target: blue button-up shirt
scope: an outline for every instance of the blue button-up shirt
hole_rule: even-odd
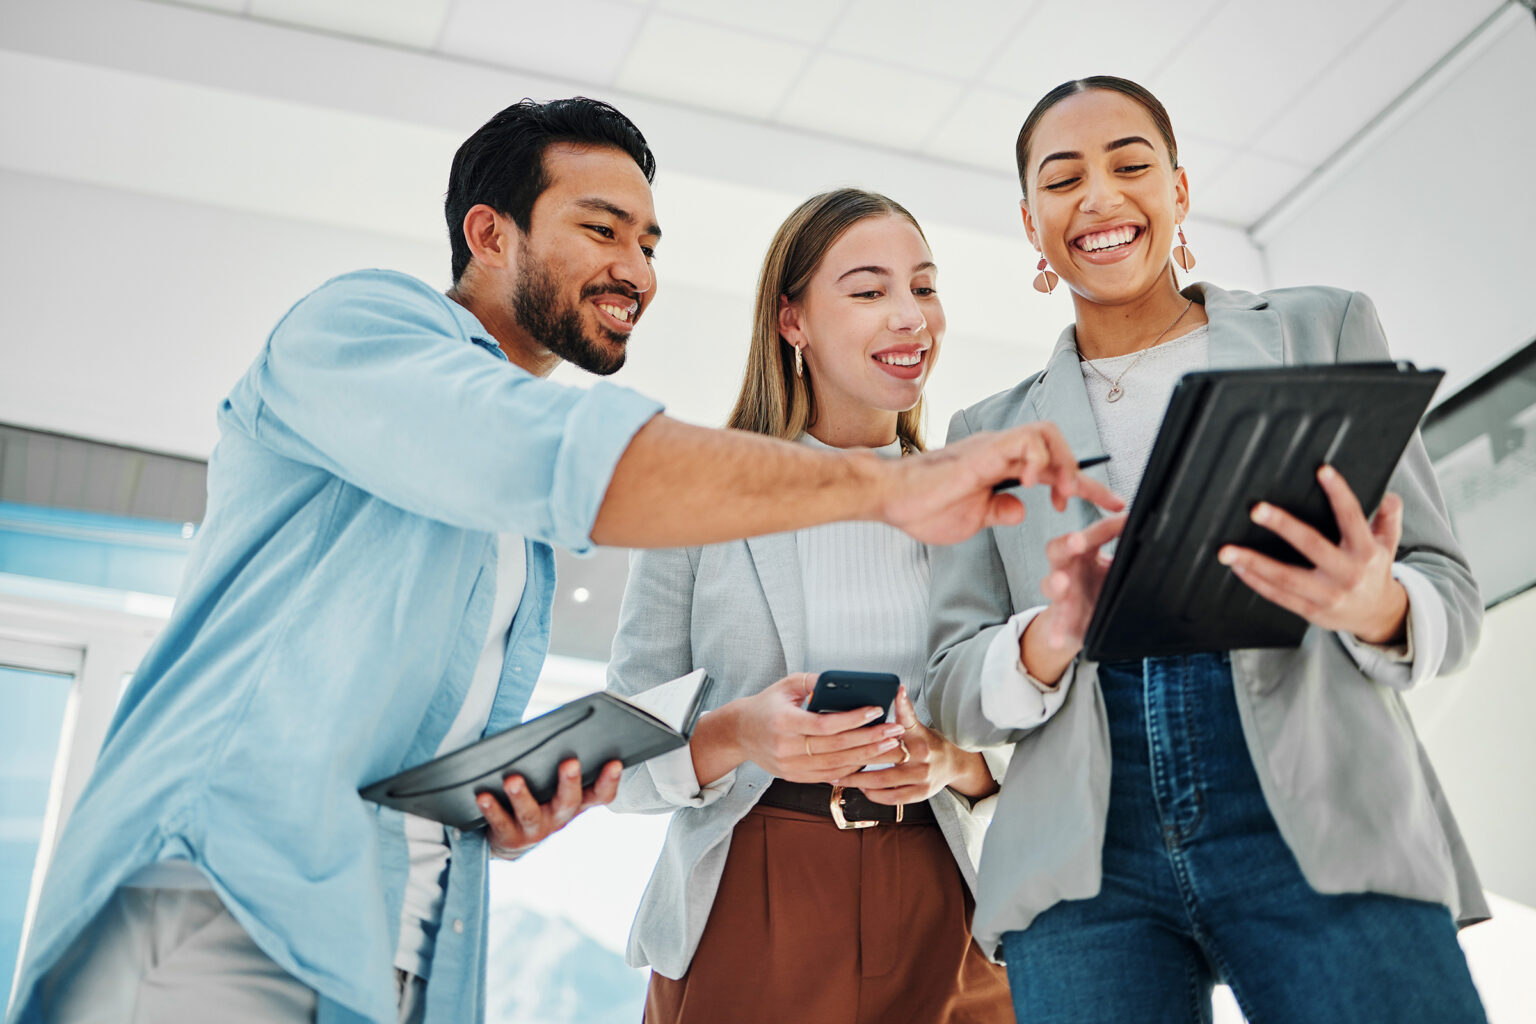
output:
[[[519,722],[545,656],[554,579],[552,545],[583,551],[614,467],[637,430],[661,409],[655,402],[603,381],[584,391],[547,382],[508,362],[484,327],[461,306],[412,277],[365,270],[335,279],[300,301],[285,317],[220,408],[221,438],[209,462],[209,508],[172,616],[125,693],[89,784],[67,823],[46,880],[11,1013],[12,1022],[41,1020],[37,984],[126,879],[157,860],[188,859],[200,867],[233,915],[280,966],[321,993],[320,1021],[396,1020],[392,966],[408,862],[401,815],[360,799],[359,787],[432,757],[463,701],[488,627],[495,589],[496,533],[514,531],[527,539],[527,583],[511,629],[488,734]],[[427,1002],[427,1020],[455,1023],[483,1018],[486,885],[484,836],[468,833],[454,841]]]

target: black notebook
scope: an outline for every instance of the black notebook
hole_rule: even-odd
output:
[[[1310,564],[1275,533],[1250,522],[1254,504],[1264,500],[1295,515],[1337,543],[1339,534],[1333,510],[1315,475],[1321,464],[1330,463],[1343,475],[1368,515],[1375,509],[1444,372],[1402,363],[1365,363],[1190,373],[1177,384],[1085,637],[1084,652],[1090,660],[1107,661],[1196,652],[1299,645],[1307,622],[1259,596],[1216,559],[1221,545],[1235,543],[1291,564]]]
[[[489,792],[507,807],[503,781],[509,775],[522,775],[535,799],[545,803],[556,793],[558,764],[571,757],[580,758],[584,788],[592,785],[608,761],[619,760],[627,767],[687,744],[712,681],[703,669],[626,698],[605,691],[590,694],[471,745],[364,787],[359,793],[366,799],[464,830],[480,829],[485,823],[475,798]]]

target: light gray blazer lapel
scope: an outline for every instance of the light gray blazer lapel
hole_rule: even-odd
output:
[[[1103,453],[1103,446],[1089,401],[1077,353],[1074,327],[1068,326],[1061,334],[1044,371],[1031,388],[1016,423],[1045,420],[1055,423],[1077,458],[1083,458]],[[1056,513],[1049,500],[1049,494],[1044,488],[1033,488],[1020,495],[1026,502],[1027,516],[1049,516],[1053,524],[1053,536],[1084,528],[1101,517],[1101,511],[1089,501],[1071,501],[1065,513]],[[1032,566],[1031,576],[1044,575],[1044,552],[1030,547],[1026,553],[1026,563]],[[1107,473],[1102,465],[1085,470],[1088,476],[1108,485]],[[1025,530],[1002,528],[1017,544],[1027,546]]]
[[[1250,368],[1285,365],[1284,334],[1280,316],[1262,296],[1247,292],[1229,292],[1204,283],[1189,286],[1183,293],[1204,303],[1209,322],[1211,369]]]
[[[746,543],[784,651],[786,673],[804,672],[805,659],[806,610],[795,533],[787,532],[747,539]]]

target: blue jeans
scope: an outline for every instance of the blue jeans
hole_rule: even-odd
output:
[[[1213,984],[1229,984],[1246,1017],[1262,1024],[1353,1022],[1452,1024],[1487,1021],[1445,906],[1377,894],[1323,895],[1310,888],[1268,811],[1241,728],[1227,654],[1204,654],[1100,665],[1099,678],[1108,713],[1113,759],[1101,892],[1092,899],[1058,902],[1024,930],[1005,933],[1001,942],[1019,1024],[1098,1024],[1102,1022],[1210,1022]]]

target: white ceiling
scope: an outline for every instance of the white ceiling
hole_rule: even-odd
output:
[[[1188,231],[1206,277],[1239,288],[1274,284],[1249,227],[1375,119],[1502,5],[1493,0],[1294,0],[1283,9],[1257,0],[964,0],[942,5],[901,0],[562,0],[3,0],[0,4],[0,185],[0,290],[13,298],[0,329],[11,385],[0,372],[0,418],[121,443],[205,456],[216,435],[209,411],[289,302],[330,275],[365,264],[393,266],[446,286],[441,196],[451,153],[468,133],[512,99],[585,93],[612,100],[640,124],[658,153],[657,207],[668,238],[662,254],[664,294],[619,381],[662,398],[675,415],[710,424],[723,419],[739,381],[741,349],[761,254],[778,222],[809,193],[856,183],[897,197],[923,222],[940,267],[950,328],[943,368],[929,385],[930,433],[940,436],[951,412],[1039,365],[1071,311],[1064,289],[1047,299],[1027,289],[1035,258],[1019,230],[1011,146],[1020,121],[1040,92],[1070,76],[1111,71],[1147,82],[1172,110],[1196,197]],[[80,258],[68,239],[100,223],[113,256],[132,256],[84,299],[62,294],[114,328],[65,353],[26,343],[38,330],[29,299],[58,284],[41,265]]]
[[[702,0],[176,0],[240,17],[332,33],[563,80],[598,93],[643,97],[965,165],[993,174],[1011,174],[1013,137],[1030,104],[1054,84],[1090,73],[1117,73],[1148,85],[1187,128],[1180,149],[1199,187],[1202,216],[1244,227],[1253,224],[1495,10],[1503,0],[1159,0],[974,0],[938,5],[929,0],[780,0],[772,4]]]

